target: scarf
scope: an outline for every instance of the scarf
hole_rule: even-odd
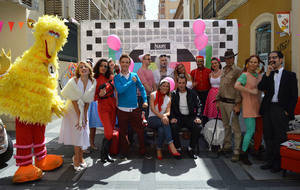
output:
[[[165,94],[163,94],[158,90],[156,93],[156,97],[154,103],[154,105],[158,105],[158,109],[160,113],[161,111],[161,107],[164,101]]]

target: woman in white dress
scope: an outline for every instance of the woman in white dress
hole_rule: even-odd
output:
[[[76,70],[76,76],[70,79],[60,94],[67,99],[66,108],[66,112],[63,118],[59,139],[59,143],[63,143],[66,145],[74,145],[74,149],[73,164],[75,170],[79,171],[86,167],[86,164],[83,159],[83,150],[87,149],[90,145],[89,138],[89,130],[87,118],[87,114],[89,103],[93,101],[94,97],[96,83],[93,79],[93,74],[92,69],[88,63],[80,62]]]

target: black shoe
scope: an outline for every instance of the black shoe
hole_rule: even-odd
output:
[[[100,158],[102,163],[106,163],[106,159],[105,148],[105,137],[102,141],[102,144],[100,154]]]
[[[281,168],[272,168],[270,171],[273,173],[277,173],[281,171]]]
[[[241,151],[240,157],[240,161],[244,162],[243,163],[243,164],[247,165],[251,165],[253,164],[249,161],[248,157],[248,153],[246,152]]]
[[[188,150],[187,152],[189,157],[193,159],[196,159],[197,158],[193,150]]]
[[[121,160],[127,160],[128,158],[128,156],[124,154],[121,154],[120,157]]]
[[[266,170],[273,168],[272,167],[272,165],[268,163],[259,167],[261,168],[259,169]]]
[[[105,159],[109,162],[113,163],[115,161],[110,157],[109,152],[109,151],[112,140],[106,140],[105,149]]]

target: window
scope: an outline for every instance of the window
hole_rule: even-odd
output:
[[[271,23],[264,23],[256,28],[255,32],[256,38],[256,54],[259,55],[263,53],[267,53],[271,51]]]
[[[176,13],[176,9],[170,9],[169,12],[171,14],[175,14]]]
[[[171,2],[177,2],[179,0],[168,0]]]

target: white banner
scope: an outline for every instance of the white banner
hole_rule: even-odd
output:
[[[277,20],[278,24],[282,31],[288,34],[290,34],[290,13],[288,12],[278,12],[277,14],[276,12]]]

